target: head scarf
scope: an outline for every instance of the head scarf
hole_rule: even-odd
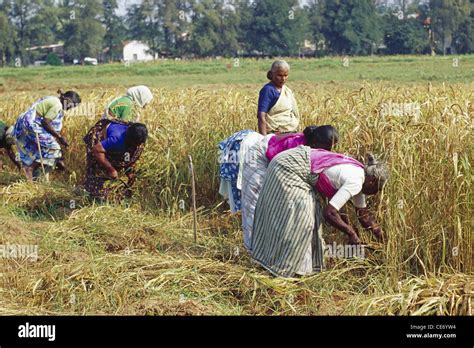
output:
[[[153,99],[153,95],[149,88],[145,86],[134,86],[136,87],[132,87],[127,90],[127,96],[131,97],[132,99],[136,104],[142,108],[148,104]]]

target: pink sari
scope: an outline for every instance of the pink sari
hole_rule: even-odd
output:
[[[270,139],[266,153],[266,156],[270,162],[275,156],[284,151],[301,145],[305,145],[306,141],[303,133],[290,133],[292,134],[278,135],[275,136]]]
[[[310,156],[311,169],[311,173],[315,174],[319,174],[319,177],[315,187],[323,196],[328,198],[332,198],[337,191],[333,186],[326,174],[322,173],[325,169],[336,165],[343,164],[348,164],[353,165],[357,167],[364,168],[364,165],[352,158],[344,155],[321,149],[311,149]]]

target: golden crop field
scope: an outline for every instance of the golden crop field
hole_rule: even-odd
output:
[[[140,174],[133,199],[120,205],[98,205],[89,202],[79,189],[85,172],[85,149],[82,138],[98,118],[108,100],[123,93],[123,88],[78,88],[83,101],[96,106],[94,115],[71,114],[65,121],[65,135],[71,145],[65,155],[69,173],[53,175],[51,183],[27,184],[9,164],[1,173],[0,244],[39,244],[39,259],[35,262],[24,260],[0,260],[0,314],[240,314],[263,315],[349,314],[472,315],[472,298],[474,294],[473,259],[473,224],[472,159],[473,149],[474,85],[417,83],[392,85],[386,82],[361,82],[356,88],[339,83],[288,83],[295,93],[303,119],[301,126],[331,124],[340,132],[340,141],[335,150],[362,159],[367,151],[372,151],[390,164],[391,177],[383,193],[369,202],[386,235],[385,244],[376,244],[367,232],[362,232],[363,242],[374,246],[363,259],[330,259],[326,272],[295,280],[276,279],[253,264],[243,247],[240,215],[232,216],[218,195],[217,143],[240,129],[256,129],[256,96],[261,85],[203,86],[178,89],[153,88],[155,99],[145,110],[141,121],[147,124],[151,136],[138,166]],[[0,118],[12,123],[42,92],[16,92],[0,98]],[[193,241],[188,155],[194,159],[198,210],[198,228],[197,245]],[[345,240],[342,234],[325,224],[324,233],[326,243]]]

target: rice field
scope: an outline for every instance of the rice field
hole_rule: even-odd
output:
[[[473,257],[473,209],[472,174],[474,98],[474,85],[465,83],[393,83],[389,81],[327,82],[290,81],[289,86],[295,92],[303,118],[302,125],[333,124],[340,132],[340,141],[335,150],[361,159],[368,150],[387,160],[391,169],[391,178],[382,194],[368,202],[381,224],[386,237],[385,244],[376,243],[367,232],[362,232],[362,240],[371,246],[363,259],[328,259],[328,271],[293,281],[275,278],[253,264],[243,247],[240,215],[231,215],[217,193],[217,143],[239,129],[256,129],[256,97],[261,84],[195,85],[179,88],[153,88],[155,99],[143,112],[142,120],[148,127],[151,136],[138,166],[140,174],[132,200],[116,205],[99,205],[89,202],[81,189],[85,168],[85,147],[81,139],[98,118],[107,102],[125,91],[125,87],[79,86],[78,91],[87,107],[71,113],[66,120],[64,134],[70,145],[65,154],[68,173],[53,175],[51,183],[26,183],[3,156],[4,167],[0,174],[0,245],[23,244],[38,245],[38,260],[0,259],[0,314],[143,315],[366,315],[472,315],[472,298],[474,294]],[[47,91],[26,91],[5,92],[0,97],[0,118],[10,123],[38,97]],[[196,179],[198,214],[197,244],[193,240],[189,155],[193,157]],[[326,243],[344,242],[343,234],[326,225],[324,231]]]

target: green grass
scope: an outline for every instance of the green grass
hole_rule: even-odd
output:
[[[186,61],[163,61],[127,65],[117,63],[97,66],[78,66],[11,68],[0,69],[0,88],[11,90],[51,89],[57,86],[75,87],[94,86],[108,86],[146,84],[152,87],[178,87],[215,84],[245,84],[262,83],[266,81],[265,76],[272,60],[239,59],[237,67],[235,59],[221,59]],[[416,56],[362,57],[349,57],[349,66],[343,67],[342,57],[329,57],[318,59],[289,59],[292,69],[290,77],[291,81],[322,82],[335,82],[354,83],[362,80],[371,81],[390,81],[396,83],[430,82],[471,83],[474,78],[474,55],[458,56],[449,56],[444,57]],[[459,67],[453,67],[453,58],[459,58]]]

